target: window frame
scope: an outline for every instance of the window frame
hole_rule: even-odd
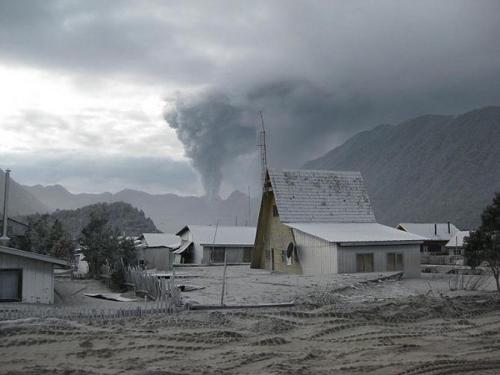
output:
[[[356,253],[356,272],[359,273],[366,273],[375,272],[374,269],[374,253]],[[367,271],[364,266],[365,265],[364,261],[361,263],[358,261],[358,257],[363,257],[363,259],[366,257],[370,257],[371,259],[371,270]],[[361,265],[359,264],[363,264],[363,270],[360,270],[358,266]]]
[[[18,288],[17,292],[18,298],[16,299],[0,299],[0,302],[21,302],[23,297],[22,293],[23,287],[23,269],[21,268],[0,268],[0,273],[3,271],[8,271],[12,272],[13,271],[17,273],[18,277]]]
[[[389,252],[387,253],[386,254],[386,267],[387,271],[391,272],[396,271],[404,271],[404,256],[402,252]],[[393,261],[391,264],[390,260],[390,257],[393,257]],[[400,262],[397,261],[400,260]]]

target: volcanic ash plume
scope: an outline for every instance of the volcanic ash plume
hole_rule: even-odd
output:
[[[244,125],[245,110],[237,105],[233,105],[227,96],[216,92],[208,92],[189,98],[179,95],[172,104],[172,109],[167,110],[164,117],[170,127],[175,129],[179,140],[183,143],[186,156],[191,159],[194,167],[200,174],[207,197],[211,200],[218,196],[222,180],[222,166],[229,160],[233,160],[240,155],[255,150],[255,127]]]

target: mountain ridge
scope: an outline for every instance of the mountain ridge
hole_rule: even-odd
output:
[[[381,125],[353,136],[343,144],[329,151],[321,157],[305,163],[303,169],[357,170],[361,172],[365,180],[378,220],[385,224],[392,225],[406,221],[437,222],[450,221],[465,229],[472,229],[479,224],[481,211],[491,200],[495,190],[500,190],[500,117],[500,106],[490,106],[470,111],[460,115],[425,115],[394,125],[387,126]]]

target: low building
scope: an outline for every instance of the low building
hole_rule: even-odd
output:
[[[225,256],[228,263],[250,263],[252,250],[254,245],[256,229],[255,227],[239,226],[221,226],[199,225],[186,225],[176,234],[182,238],[181,246],[174,253],[182,256],[181,262],[185,263],[200,264],[219,264],[224,263]]]
[[[455,232],[459,231],[457,227],[449,222],[447,223],[401,223],[397,225],[397,229],[423,237],[425,240],[421,246],[421,252],[426,254],[437,255],[447,255],[448,253],[445,246],[454,234]]]
[[[138,245],[136,243],[138,263],[148,269],[155,269],[161,271],[167,271],[172,269],[173,259],[174,256],[172,251],[178,249],[181,243],[181,238],[174,234],[164,233],[143,233],[138,239]]]
[[[18,302],[50,304],[54,302],[54,267],[66,268],[70,268],[66,261],[48,256],[6,247],[0,246],[0,301],[14,301]]]
[[[434,264],[439,265],[454,264],[458,261],[454,255],[449,253],[449,249],[445,247],[455,233],[459,231],[457,227],[449,222],[445,223],[399,223],[396,228],[405,232],[415,234],[425,239],[420,248],[422,264]]]
[[[303,274],[403,271],[406,277],[416,277],[420,275],[420,260],[419,247],[423,240],[418,236],[400,231],[377,223],[363,180],[359,172],[345,172],[302,170],[268,170],[260,208],[252,267],[266,269],[273,271]]]
[[[456,231],[449,241],[446,243],[445,247],[449,255],[458,256],[462,256],[463,258],[464,252],[464,239],[470,236],[470,232],[468,231]]]

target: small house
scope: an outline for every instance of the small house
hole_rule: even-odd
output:
[[[357,172],[344,172],[305,170],[268,170],[259,215],[254,252],[252,258],[252,267],[274,271],[301,274],[314,274],[401,271],[408,277],[415,277],[420,275],[420,260],[419,247],[423,240],[418,236],[400,231],[377,223],[361,174]]]
[[[457,227],[449,222],[447,223],[401,223],[397,225],[397,229],[423,237],[425,239],[421,247],[421,252],[426,254],[437,255],[447,255],[448,253],[445,246],[456,232],[459,231]]]
[[[181,246],[174,253],[182,256],[182,263],[203,264],[219,264],[224,263],[226,257],[226,261],[233,264],[244,263],[250,263],[252,250],[254,245],[256,229],[255,227],[239,226],[185,225],[177,234],[182,240]]]
[[[136,246],[137,250],[138,263],[148,269],[155,269],[161,271],[167,271],[172,269],[173,259],[172,251],[179,248],[181,241],[180,237],[174,234],[164,233],[144,233],[139,237],[139,241]]]
[[[445,247],[449,255],[458,256],[463,256],[464,254],[464,239],[470,236],[470,232],[468,231],[456,231],[451,238],[446,244]]]
[[[50,304],[54,302],[54,268],[70,268],[66,261],[48,256],[7,247],[0,246],[0,301],[11,301],[18,302]]]

